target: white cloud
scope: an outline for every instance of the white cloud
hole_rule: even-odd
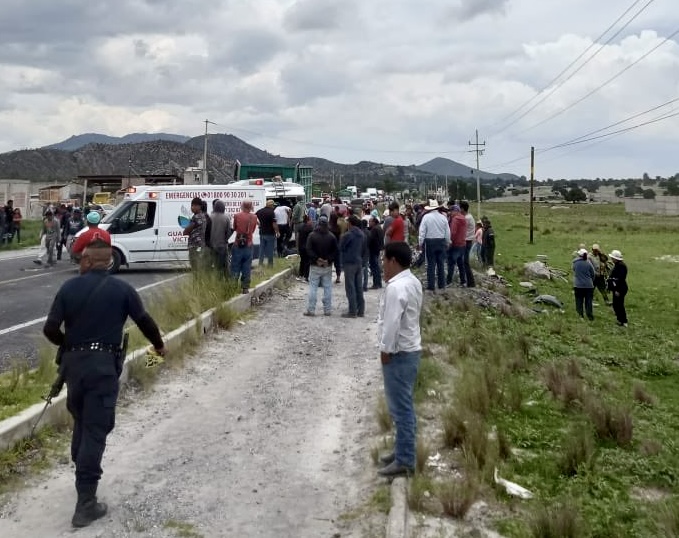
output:
[[[614,1],[559,0],[537,3],[533,0],[454,0],[432,0],[425,5],[405,1],[263,0],[255,3],[236,0],[218,0],[196,9],[194,4],[173,0],[120,0],[115,6],[102,0],[71,0],[66,3],[5,1],[0,22],[0,151],[45,145],[85,131],[119,135],[134,131],[173,131],[190,135],[199,134],[204,117],[219,123],[215,130],[232,133],[273,152],[291,156],[319,156],[342,162],[365,160],[410,164],[429,160],[434,152],[470,163],[467,142],[476,127],[488,142],[485,165],[499,164],[526,154],[526,159],[500,170],[526,174],[528,147],[547,148],[679,96],[679,37],[662,47],[597,94],[540,127],[525,130],[570,104],[639,58],[678,26],[673,6],[654,3],[587,66],[539,106],[505,130],[502,120],[533,96],[595,39],[625,8]],[[537,163],[540,177],[657,175],[676,173],[671,149],[679,142],[677,123],[669,120],[552,161],[552,151]]]

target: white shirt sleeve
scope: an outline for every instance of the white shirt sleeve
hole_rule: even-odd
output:
[[[383,300],[383,311],[381,319],[381,330],[379,346],[380,352],[393,353],[397,352],[397,341],[401,325],[401,319],[405,310],[407,299],[401,292],[402,291],[398,286],[386,287]]]
[[[422,220],[420,224],[419,230],[418,243],[420,246],[424,244],[425,237],[426,237],[427,226],[428,218],[427,220],[427,215],[425,215]]]

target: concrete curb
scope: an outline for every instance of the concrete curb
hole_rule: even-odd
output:
[[[44,403],[38,403],[20,412],[16,415],[0,421],[0,450],[8,450],[18,442],[29,437],[31,429],[44,407]],[[273,289],[277,283],[292,274],[292,269],[288,268],[259,284],[247,294],[242,294],[232,298],[221,305],[231,309],[237,313],[242,313],[255,306],[273,294]],[[165,345],[169,350],[178,349],[190,331],[198,332],[205,337],[215,327],[214,314],[217,308],[212,308],[164,336]],[[40,427],[64,424],[68,417],[66,406],[66,388],[61,394],[52,400],[52,404],[48,407],[40,423]],[[136,363],[145,360],[147,347],[133,351],[127,354],[120,380],[121,384],[128,382],[130,369]]]
[[[407,499],[407,478],[400,477],[393,480],[391,486],[391,499],[392,505],[389,512],[386,530],[386,538],[406,538],[410,535],[408,526],[409,513]]]

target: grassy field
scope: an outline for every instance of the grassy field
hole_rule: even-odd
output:
[[[146,304],[148,311],[156,321],[163,333],[170,332],[199,314],[226,301],[241,291],[232,281],[222,281],[214,274],[209,272],[196,277],[188,276],[172,287],[165,289]],[[47,393],[56,375],[54,360],[56,349],[44,342],[39,351],[39,368],[28,371],[25,358],[17,358],[11,371],[0,375],[0,420],[14,415],[19,411],[41,401],[41,397]],[[254,269],[252,277],[252,287],[290,266],[290,262],[276,258],[273,268]],[[150,345],[135,325],[130,325],[129,351]],[[218,324],[223,325],[228,323],[231,313],[219,311]]]
[[[536,207],[534,245],[529,245],[528,205],[502,204],[483,206],[497,233],[496,271],[512,285],[500,291],[517,303],[532,304],[518,283],[526,279],[522,265],[545,254],[553,266],[570,270],[572,255],[580,243],[599,243],[606,252],[621,249],[629,269],[628,328],[617,327],[611,308],[596,293],[595,321],[582,321],[575,313],[571,282],[533,280],[540,293],[555,295],[565,303],[565,312],[542,306],[547,312],[527,317],[514,308],[501,312],[485,311],[465,301],[434,301],[423,318],[424,340],[436,357],[423,357],[422,377],[443,377],[427,363],[435,359],[452,371],[454,389],[437,417],[444,437],[436,442],[466,469],[465,483],[457,488],[456,499],[483,495],[497,507],[496,528],[507,537],[634,537],[679,536],[679,356],[677,336],[677,313],[679,254],[679,218],[625,214],[621,205]],[[535,499],[520,502],[493,486],[492,471],[497,466],[502,476],[533,491]],[[445,498],[447,489],[441,485],[433,488]],[[415,480],[413,490],[423,490],[422,484]]]

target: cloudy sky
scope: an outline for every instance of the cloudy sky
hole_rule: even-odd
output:
[[[323,0],[115,0],[3,0],[0,21],[0,151],[43,146],[86,131],[119,136],[131,132],[171,132],[198,136],[206,118],[216,123],[210,132],[229,132],[261,148],[286,156],[317,156],[348,163],[364,160],[398,164],[419,164],[439,155],[470,164],[475,157],[466,151],[477,127],[487,144],[482,169],[529,175],[529,146],[537,147],[536,177],[624,177],[678,173],[679,115],[610,138],[544,151],[679,98],[679,33],[679,15],[675,0]],[[618,130],[679,112],[679,100],[612,128]],[[588,48],[583,60],[597,53],[576,75],[553,79]],[[634,7],[601,40],[594,41],[630,7]],[[574,104],[626,68],[630,69],[600,90]]]

